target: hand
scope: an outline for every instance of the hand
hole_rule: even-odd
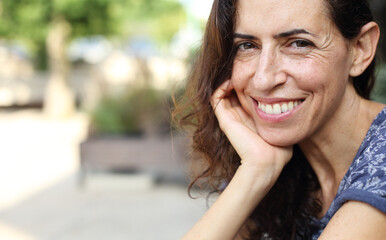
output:
[[[276,181],[281,171],[292,155],[292,146],[288,147],[279,147],[271,145],[264,141],[258,134],[253,120],[241,106],[231,84],[230,80],[227,80],[215,91],[211,99],[211,103],[222,130],[226,135],[232,145],[240,156],[242,163],[232,179],[216,201],[205,214],[183,238],[185,240],[210,239],[214,240],[217,239],[221,240],[234,239],[240,229],[256,207]]]
[[[282,147],[274,146],[264,141],[257,132],[254,121],[248,113],[244,110],[239,101],[230,80],[227,80],[218,87],[213,94],[211,101],[212,106],[219,123],[220,127],[227,137],[232,145],[236,150],[242,161],[242,165],[254,170],[258,169],[262,170],[266,173],[273,173],[272,177],[277,178],[285,165],[290,159],[292,155],[292,146],[286,147]]]

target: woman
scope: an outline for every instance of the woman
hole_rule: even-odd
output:
[[[386,105],[367,100],[374,82],[374,57],[379,36],[379,28],[373,19],[366,0],[215,0],[209,20],[200,54],[191,74],[187,89],[188,103],[178,111],[185,114],[180,120],[182,124],[194,126],[193,150],[204,159],[202,172],[193,183],[205,179],[221,194],[208,211],[186,235],[183,239],[340,239],[386,239],[386,156]]]

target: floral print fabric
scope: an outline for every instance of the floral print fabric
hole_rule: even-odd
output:
[[[313,225],[318,229],[313,235],[312,239],[315,240],[319,237],[325,227],[333,216],[344,203],[351,200],[360,201],[369,204],[383,212],[386,213],[386,129],[386,108],[384,108],[378,115],[373,122],[368,131],[353,161],[346,174],[342,180],[336,196],[330,206],[328,211],[324,217],[320,220],[314,219]]]

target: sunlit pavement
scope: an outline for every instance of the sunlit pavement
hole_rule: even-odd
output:
[[[14,240],[67,239],[71,240],[126,239],[144,240],[151,239],[179,239],[199,218],[206,208],[204,199],[192,200],[187,196],[186,187],[177,185],[158,185],[154,183],[152,176],[143,174],[126,175],[99,173],[87,179],[87,183],[84,188],[78,188],[77,179],[79,156],[78,149],[79,143],[86,137],[87,119],[82,115],[77,115],[70,119],[64,120],[49,120],[36,111],[24,111],[11,113],[0,113],[0,240]]]

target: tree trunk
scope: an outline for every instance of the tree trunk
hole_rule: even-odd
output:
[[[49,63],[49,68],[50,74],[46,89],[44,103],[44,111],[49,117],[56,118],[63,118],[70,117],[75,112],[75,102],[74,95],[71,90],[68,83],[69,65],[67,58],[66,49],[71,29],[69,24],[62,18],[56,18],[52,23],[52,25],[47,36],[46,44]]]

